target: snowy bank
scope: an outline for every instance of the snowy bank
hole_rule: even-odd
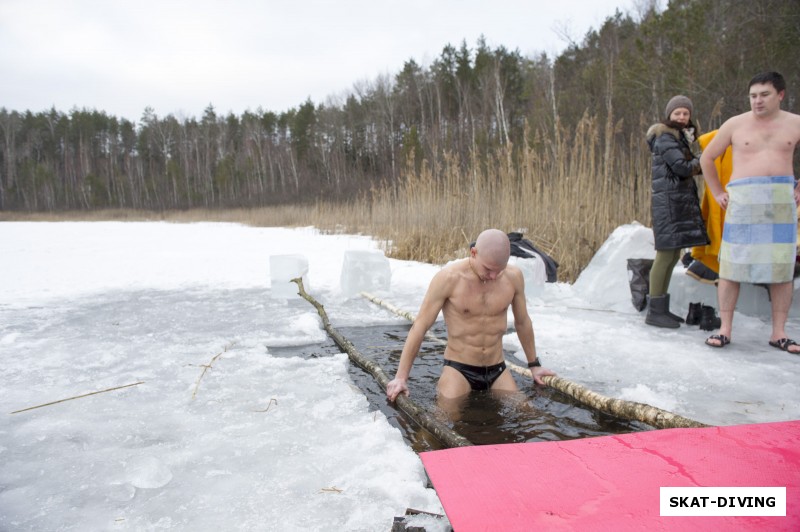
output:
[[[424,468],[399,434],[351,384],[344,355],[305,359],[275,357],[270,350],[276,346],[321,344],[326,338],[315,309],[305,302],[272,297],[269,263],[272,255],[301,254],[308,258],[308,291],[324,304],[334,326],[394,324],[405,320],[341,290],[342,270],[346,250],[376,250],[376,242],[358,235],[323,235],[312,229],[251,228],[233,224],[103,223],[6,223],[0,224],[0,374],[4,388],[0,400],[0,529],[25,530],[269,530],[386,530],[408,508],[442,513],[436,494],[425,486]],[[768,347],[769,319],[737,313],[732,345],[716,350],[702,344],[708,333],[689,326],[667,331],[647,326],[631,304],[625,260],[653,253],[647,229],[634,224],[618,228],[575,284],[557,283],[539,287],[529,299],[540,356],[557,373],[606,395],[644,402],[711,424],[733,424],[800,419],[799,358]],[[436,266],[390,259],[391,284],[380,296],[416,314]],[[673,278],[674,310],[684,312],[691,300],[714,304],[713,293],[677,269]],[[14,414],[23,408],[136,382],[136,386]],[[800,336],[797,308],[793,308],[788,331]],[[515,334],[503,339],[508,349],[520,349]]]

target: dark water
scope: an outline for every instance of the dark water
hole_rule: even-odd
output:
[[[488,392],[472,392],[461,409],[459,419],[455,421],[437,407],[435,393],[436,382],[441,371],[444,347],[441,343],[424,342],[412,369],[409,385],[412,400],[432,413],[475,445],[567,440],[587,437],[626,433],[652,429],[645,424],[621,420],[587,408],[571,398],[551,388],[531,385],[531,380],[512,373],[522,394],[501,399]],[[378,363],[391,379],[394,375],[409,326],[337,328],[362,354]],[[386,400],[385,393],[372,376],[354,364],[350,364],[350,375],[354,382],[365,394],[372,410],[379,410],[388,418],[390,423],[400,429],[404,437],[417,452],[442,449],[442,445],[436,438],[416,424]],[[279,348],[271,347],[269,352],[276,356],[298,356],[306,358],[332,355],[341,352],[333,341],[321,345]],[[431,331],[438,338],[446,338],[442,325],[437,324]],[[514,360],[507,352],[507,360]]]

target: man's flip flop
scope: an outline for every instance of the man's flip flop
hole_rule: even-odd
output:
[[[718,334],[720,335],[713,335],[706,339],[705,344],[715,348],[722,348],[730,343],[730,338],[725,335]],[[715,340],[719,342],[719,344],[710,343],[711,340]]]
[[[798,343],[791,339],[787,338],[783,338],[776,341],[769,341],[769,345],[787,352],[793,354],[800,355],[800,351],[790,351],[790,346],[800,346]]]

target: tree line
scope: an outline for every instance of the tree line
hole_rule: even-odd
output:
[[[513,169],[523,155],[561,161],[587,120],[597,123],[600,149],[591,154],[591,178],[611,180],[620,173],[644,172],[648,153],[643,138],[647,125],[660,119],[667,99],[676,94],[687,94],[694,101],[695,119],[703,131],[715,129],[728,117],[748,110],[747,81],[760,70],[779,70],[786,78],[788,87],[783,109],[800,113],[800,0],[673,0],[661,11],[654,0],[643,0],[635,14],[617,12],[554,59],[543,53],[529,58],[504,46],[490,47],[482,37],[474,44],[447,45],[427,67],[409,58],[399,72],[356,84],[348,95],[317,104],[309,100],[282,113],[259,109],[238,115],[219,115],[211,104],[200,118],[159,117],[148,107],[137,122],[96,110],[74,109],[66,113],[53,109],[40,112],[0,109],[0,210],[49,211],[108,208],[170,209],[260,206],[322,199],[346,200],[401,181],[410,173],[436,176],[454,163],[466,169],[495,163],[501,155]]]

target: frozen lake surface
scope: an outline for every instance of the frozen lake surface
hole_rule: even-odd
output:
[[[377,243],[363,236],[323,235],[313,229],[252,228],[233,224],[105,223],[4,223],[0,223],[0,376],[3,386],[0,402],[0,530],[271,530],[386,530],[408,507],[442,514],[436,493],[427,487],[421,461],[381,410],[373,408],[351,379],[345,354],[310,357],[277,356],[282,349],[324,346],[328,341],[315,309],[306,302],[271,297],[270,256],[300,253],[308,258],[307,291],[323,303],[335,327],[404,326],[406,321],[358,297],[345,297],[340,285],[345,250],[377,250]],[[714,350],[702,344],[708,333],[691,326],[669,331],[649,327],[631,305],[624,259],[652,254],[652,232],[635,224],[619,228],[576,284],[549,284],[529,301],[540,353],[547,367],[602,394],[647,403],[711,424],[733,424],[800,419],[800,359],[769,347],[769,319],[758,315],[736,314],[732,345]],[[437,266],[390,259],[391,285],[381,296],[415,314]],[[684,312],[689,301],[709,300],[709,290],[675,269],[673,310]],[[141,382],[134,386],[18,413],[11,412],[66,398]],[[522,360],[516,335],[508,334],[503,345]],[[800,337],[799,313],[793,308],[788,331]],[[412,380],[410,393],[424,395],[427,384]]]

